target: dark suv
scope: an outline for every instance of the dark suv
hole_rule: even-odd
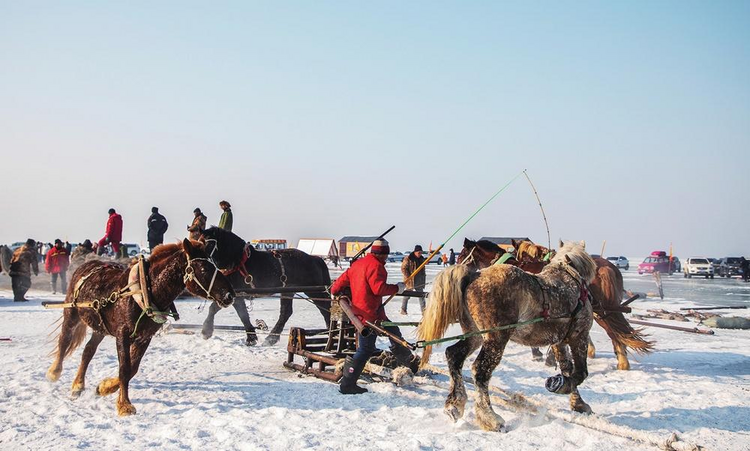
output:
[[[742,275],[741,264],[741,258],[737,257],[725,257],[720,259],[718,263],[718,271],[717,275],[720,277],[725,277],[729,278],[735,275]]]

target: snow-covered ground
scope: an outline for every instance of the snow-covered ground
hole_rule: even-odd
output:
[[[41,308],[42,300],[62,300],[62,296],[39,290],[29,292],[30,303],[13,303],[9,288],[0,289],[0,336],[13,339],[0,342],[0,450],[91,449],[273,449],[383,449],[630,450],[655,448],[650,446],[537,413],[494,407],[507,420],[507,433],[484,433],[475,423],[471,399],[464,420],[454,425],[442,412],[447,378],[416,378],[420,384],[401,388],[389,383],[368,383],[370,394],[342,397],[333,384],[284,370],[286,336],[275,347],[244,347],[242,333],[218,331],[211,340],[202,340],[199,335],[168,333],[156,336],[131,386],[131,398],[139,413],[120,419],[114,407],[116,395],[100,398],[93,391],[99,380],[116,374],[117,361],[112,338],[105,339],[89,369],[86,392],[77,400],[70,399],[70,385],[80,360],[81,348],[67,360],[59,383],[49,383],[45,377],[53,344],[48,336],[62,312]],[[718,329],[713,337],[652,328],[646,330],[657,343],[657,352],[646,357],[631,357],[631,372],[617,371],[612,348],[604,332],[595,325],[592,334],[599,356],[589,362],[589,375],[580,392],[593,409],[598,423],[625,427],[665,439],[674,431],[684,440],[715,450],[750,449],[750,331]],[[640,312],[653,307],[673,310],[692,305],[750,305],[750,286],[736,280],[686,280],[679,275],[664,278],[665,300],[640,300],[631,305]],[[552,410],[567,411],[567,397],[548,394],[543,380],[557,371],[531,360],[529,349],[511,343],[492,381],[493,386],[522,394]],[[288,326],[320,327],[323,321],[314,307],[300,300]],[[278,314],[278,300],[254,300],[251,315],[273,324]],[[205,314],[198,299],[178,302],[183,323],[201,323]],[[632,270],[625,272],[626,289],[643,292],[656,291],[651,276],[639,276]],[[414,300],[408,318],[398,314],[399,302],[390,303],[386,309],[393,320],[419,320],[418,305]],[[218,313],[216,324],[240,325],[232,308]],[[440,348],[432,360],[439,368],[446,365]],[[388,265],[390,274],[398,280],[398,265]],[[719,312],[748,316],[748,309]],[[0,286],[8,287],[8,276],[0,276]],[[428,270],[429,281],[438,271],[433,267]]]

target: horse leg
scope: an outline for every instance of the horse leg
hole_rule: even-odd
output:
[[[249,316],[244,298],[236,298],[233,304],[233,306],[245,329],[246,333],[246,346],[252,346],[256,345],[258,340],[255,328],[252,324],[251,320]]]
[[[588,358],[592,359],[596,357],[596,349],[590,335],[589,334],[588,341],[588,348],[587,352],[588,354]],[[617,351],[615,348],[615,352],[617,353]]]
[[[72,398],[78,398],[85,388],[85,378],[88,366],[91,360],[95,354],[100,343],[104,339],[105,335],[97,332],[93,332],[83,351],[81,362],[76,376],[72,385]]]
[[[276,344],[279,340],[281,331],[282,331],[286,323],[292,314],[293,310],[292,298],[283,296],[282,295],[280,303],[280,316],[278,320],[263,343],[264,346],[271,346]]]
[[[479,397],[475,404],[475,411],[480,427],[485,430],[490,431],[500,431],[504,425],[504,419],[492,409],[488,388],[490,379],[495,368],[500,362],[505,348],[510,337],[510,333],[504,331],[496,334],[491,334],[485,339],[481,349],[476,360],[472,366],[475,386],[479,394]]]
[[[132,404],[129,398],[129,383],[132,376],[131,345],[129,332],[126,327],[121,327],[117,339],[117,349],[119,364],[119,387],[120,391],[117,404],[118,415],[123,416],[131,415],[136,413],[136,409]]]
[[[543,354],[538,347],[531,347],[532,357],[533,361],[542,361],[544,356]]]
[[[214,320],[216,313],[221,309],[216,302],[211,302],[209,307],[207,316],[203,323],[201,334],[204,339],[208,339],[213,335],[214,329]]]
[[[459,341],[446,349],[446,357],[449,369],[451,381],[449,394],[446,400],[444,411],[454,422],[458,421],[463,415],[467,399],[467,395],[462,375],[462,369],[466,359],[470,355],[482,344],[482,338],[479,336],[474,336]]]
[[[46,374],[48,380],[55,382],[59,379],[62,369],[63,361],[73,346],[77,344],[73,343],[78,340],[82,341],[85,336],[86,330],[86,325],[82,322],[77,310],[78,309],[72,308],[64,311],[63,321],[58,339],[57,351],[55,353],[55,359]]]
[[[573,365],[570,354],[568,346],[562,343],[559,343],[551,346],[552,352],[551,354],[554,358],[556,362],[559,362],[559,367],[562,375],[569,377],[573,371]]]
[[[630,369],[629,361],[627,355],[627,349],[624,344],[613,341],[614,351],[616,355],[618,363],[617,368],[619,370],[624,370],[626,371]]]
[[[147,339],[139,339],[132,343],[130,347],[131,379],[137,373],[141,359],[149,345],[152,337],[148,337]],[[97,388],[97,394],[101,396],[108,395],[117,391],[120,387],[120,377],[105,378]]]
[[[573,385],[570,394],[570,408],[576,412],[589,414],[593,412],[590,406],[582,400],[577,388],[588,376],[587,364],[588,334],[581,334],[581,336],[575,338],[570,341],[571,350],[573,355],[574,369],[570,378]]]

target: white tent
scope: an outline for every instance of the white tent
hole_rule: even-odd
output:
[[[339,257],[334,239],[300,239],[298,244],[297,249],[302,251],[310,255],[317,256],[324,258],[328,258]]]

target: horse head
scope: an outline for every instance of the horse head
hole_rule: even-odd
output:
[[[228,307],[234,301],[235,293],[229,281],[221,272],[210,258],[203,244],[199,242],[191,241],[186,238],[182,243],[182,248],[187,257],[188,263],[185,271],[185,275],[184,279],[185,287],[191,294],[214,301],[222,307]]]
[[[202,238],[206,244],[205,249],[208,255],[216,264],[220,269],[227,269],[235,267],[242,259],[245,249],[246,243],[243,239],[231,232],[213,226],[201,232]]]

